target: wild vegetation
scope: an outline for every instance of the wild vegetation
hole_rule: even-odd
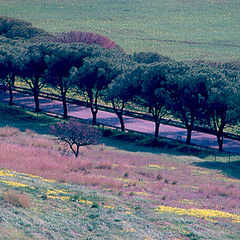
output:
[[[39,114],[24,111],[14,107],[15,113],[9,111],[10,107],[1,104],[1,110],[11,126],[0,128],[0,170],[1,180],[0,191],[1,225],[0,238],[11,239],[82,239],[92,238],[99,239],[106,237],[113,239],[123,238],[132,239],[198,239],[202,238],[221,239],[238,239],[239,234],[240,210],[239,201],[240,197],[239,166],[239,161],[228,163],[224,155],[218,155],[218,162],[214,162],[214,157],[204,150],[197,156],[188,155],[177,152],[174,148],[166,150],[141,146],[129,142],[103,138],[101,145],[81,147],[80,155],[76,159],[68,146],[57,144],[53,136],[46,134],[49,130],[49,124],[55,122],[56,119]],[[0,124],[3,126],[7,123],[1,117]],[[217,167],[221,165],[225,165],[221,172]],[[28,129],[21,128],[28,122]],[[231,169],[231,165],[233,169],[225,174],[227,168]],[[39,122],[45,123],[35,128]],[[206,163],[216,163],[211,167]],[[45,134],[40,136],[37,131]]]

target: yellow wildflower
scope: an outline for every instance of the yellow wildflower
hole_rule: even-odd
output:
[[[150,194],[149,193],[141,192],[134,192],[135,194],[143,196],[150,196]]]
[[[129,211],[125,211],[126,214],[133,214],[133,212]]]
[[[86,200],[80,199],[79,202],[82,203],[89,204],[89,205],[93,204],[93,202]]]
[[[9,185],[16,187],[27,187],[34,188],[30,186],[22,183],[15,182],[9,181],[5,181],[3,180],[1,181]]]
[[[115,207],[107,205],[106,205],[103,207],[111,209],[115,209]]]
[[[186,209],[175,207],[166,206],[160,205],[155,210],[159,213],[174,213],[180,215],[187,215],[202,218],[208,220],[212,218],[223,218],[232,219],[232,221],[236,223],[240,223],[240,215],[233,214],[226,212],[216,210],[208,209],[198,209],[194,208]]]

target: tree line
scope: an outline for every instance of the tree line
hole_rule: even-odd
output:
[[[2,24],[0,19],[0,76],[1,80],[8,84],[10,97],[9,104],[12,105],[13,97],[12,91],[16,78],[28,84],[33,93],[36,113],[40,111],[39,100],[39,94],[42,88],[47,85],[59,92],[63,105],[63,117],[67,119],[67,94],[72,90],[79,96],[84,96],[88,103],[92,113],[92,123],[96,124],[99,103],[100,99],[111,104],[121,124],[121,130],[125,130],[123,115],[125,107],[130,102],[148,109],[155,123],[155,137],[158,137],[160,124],[163,117],[170,112],[174,116],[181,119],[187,130],[186,144],[190,144],[192,131],[197,123],[211,126],[215,132],[219,146],[219,150],[223,151],[223,131],[227,124],[238,124],[240,117],[240,81],[239,74],[240,66],[239,62],[213,63],[201,61],[185,62],[176,61],[156,53],[144,52],[129,54],[125,53],[122,49],[108,38],[95,34],[76,32],[65,33],[54,35],[48,34],[42,30],[34,31],[33,37],[27,37],[19,36],[16,28],[21,28],[21,23],[16,26],[10,24],[15,31],[10,28],[6,28],[6,18]],[[11,37],[7,34],[11,29],[12,33]]]

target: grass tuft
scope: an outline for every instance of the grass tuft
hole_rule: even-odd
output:
[[[3,193],[3,199],[4,201],[9,203],[13,205],[13,206],[25,208],[30,208],[31,206],[31,201],[29,197],[26,193],[20,193],[14,190],[9,190]]]

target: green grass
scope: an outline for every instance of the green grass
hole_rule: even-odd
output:
[[[239,59],[239,14],[240,6],[238,0],[224,1],[226,0],[191,0],[187,1],[175,0],[168,1],[150,0],[131,1],[129,0],[116,1],[102,0],[100,5],[98,0],[86,1],[80,0],[76,1],[72,0],[27,0],[23,1],[19,0],[13,1],[5,0],[0,2],[0,15],[4,15],[23,19],[32,22],[35,26],[43,28],[50,32],[58,32],[76,30],[95,32],[109,37],[121,46],[128,52],[141,51],[153,51],[158,52],[163,55],[169,56],[178,60],[204,59],[217,60],[230,60]]]

